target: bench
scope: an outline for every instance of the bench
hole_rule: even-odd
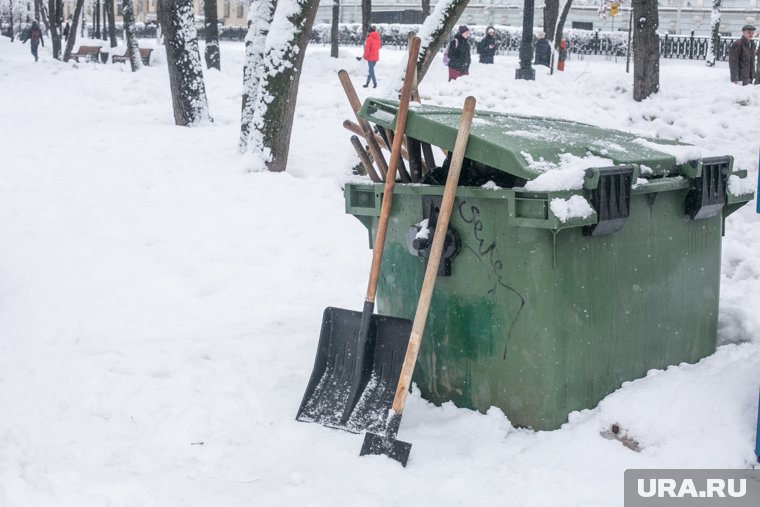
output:
[[[79,62],[79,58],[83,58],[87,61],[93,61],[97,63],[99,61],[101,48],[100,46],[80,46],[77,52],[70,55],[70,58],[78,62]]]
[[[149,48],[139,48],[141,59],[144,65],[149,66],[150,56],[153,50]],[[127,49],[124,55],[112,55],[112,63],[124,63],[129,61],[129,50]]]

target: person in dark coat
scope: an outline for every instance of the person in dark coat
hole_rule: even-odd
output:
[[[373,88],[377,88],[377,83],[374,71],[375,66],[379,58],[379,52],[381,45],[381,38],[374,25],[369,28],[366,40],[365,41],[363,58],[368,62],[368,73],[367,80],[363,87],[367,88],[371,80],[373,84]]]
[[[31,52],[35,59],[35,62],[38,61],[38,47],[41,43],[44,48],[44,42],[43,33],[37,21],[33,20],[31,26],[28,31],[28,37],[24,38],[23,43],[30,39],[31,43]]]
[[[479,55],[479,62],[482,64],[494,64],[494,57],[496,50],[496,46],[495,31],[494,27],[489,26],[486,31],[486,35],[477,45],[477,51]]]
[[[543,65],[551,68],[551,54],[552,50],[551,45],[545,38],[545,33],[541,32],[535,46],[535,56],[534,65]]]
[[[67,41],[69,36],[70,30],[70,25],[72,17],[73,16],[69,16],[63,29],[63,34],[62,34],[65,41]]]
[[[449,45],[447,50],[449,61],[448,65],[449,71],[449,81],[457,79],[459,77],[469,74],[469,66],[471,62],[470,47],[468,40],[470,33],[469,29],[466,25],[461,25],[458,30],[457,34]]]
[[[754,34],[755,27],[751,25],[745,25],[742,29],[742,37],[733,43],[730,48],[729,57],[730,79],[735,84],[747,85],[752,83],[755,76],[755,51],[751,46],[751,40]]]

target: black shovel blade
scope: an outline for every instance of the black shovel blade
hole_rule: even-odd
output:
[[[398,440],[389,438],[384,435],[380,435],[372,433],[367,433],[360,452],[360,456],[371,455],[384,455],[399,462],[405,467],[409,457],[412,444]]]
[[[384,429],[385,421],[393,400],[410,335],[412,322],[407,319],[372,314],[369,305],[369,324],[364,332],[360,331],[363,312],[328,307],[324,312],[320,337],[313,371],[296,418],[300,421],[311,422],[356,433],[367,431],[381,433]]]

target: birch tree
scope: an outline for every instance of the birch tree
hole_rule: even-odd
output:
[[[204,33],[206,43],[205,52],[205,58],[207,69],[215,68],[214,69],[220,70],[219,30],[218,23],[217,0],[205,0],[204,3],[205,28]]]
[[[261,78],[261,67],[263,62],[267,37],[277,4],[276,0],[252,0],[249,7],[248,21],[249,25],[245,40],[245,57],[243,77],[243,87],[241,121],[241,127],[239,143],[239,149],[242,154],[248,149],[257,95]]]
[[[708,45],[706,59],[706,64],[709,68],[714,66],[717,58],[720,45],[720,37],[721,7],[721,0],[713,0],[711,14],[711,36],[708,41]]]
[[[133,4],[133,0],[123,0],[123,9],[122,7],[124,28],[126,35],[126,40],[127,50],[129,57],[132,72],[134,72],[142,67],[142,61],[137,40]]]
[[[175,121],[176,125],[195,126],[211,120],[209,113],[196,30],[194,22],[193,0],[158,0],[158,15],[164,37]]]
[[[633,0],[633,12],[634,26],[633,31],[634,67],[633,99],[640,102],[659,91],[659,37],[656,30],[659,24],[657,0]]]
[[[251,132],[250,148],[259,159],[263,167],[276,172],[285,171],[287,164],[291,133],[301,71],[306,48],[320,0],[280,0],[272,20],[271,28],[267,37],[260,82],[254,106],[253,125]]]

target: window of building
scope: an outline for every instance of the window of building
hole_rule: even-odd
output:
[[[223,14],[224,18],[229,18],[230,16],[230,11],[231,9],[230,4],[230,0],[224,0],[224,7]]]
[[[238,18],[242,18],[243,16],[243,14],[244,8],[242,3],[238,3],[237,6],[237,12],[236,14]]]

